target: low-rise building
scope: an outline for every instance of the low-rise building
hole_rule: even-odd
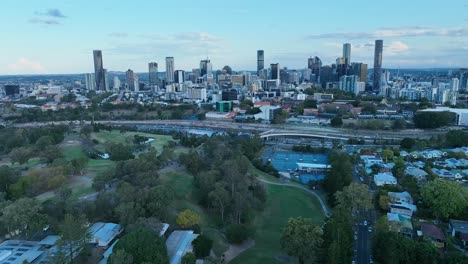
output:
[[[421,169],[416,167],[410,166],[408,166],[405,170],[404,174],[412,176],[419,182],[427,181],[426,180],[427,175],[428,177],[428,173]]]
[[[387,173],[379,173],[375,175],[374,176],[374,182],[376,185],[377,186],[392,185],[396,185],[397,184],[397,180],[393,175],[393,173],[389,172],[385,172]]]
[[[404,203],[413,204],[414,202],[412,197],[410,193],[406,191],[402,192],[388,192],[388,195],[392,203]]]
[[[421,223],[421,230],[423,238],[428,241],[432,243],[435,247],[440,248],[444,248],[445,246],[445,238],[444,234],[440,228],[435,225],[431,223],[423,222],[425,223]]]
[[[452,236],[453,237],[458,237],[462,242],[464,246],[464,247],[468,247],[468,221],[455,220],[451,219],[449,221],[449,232]]]

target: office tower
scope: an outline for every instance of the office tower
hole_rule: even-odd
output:
[[[246,86],[250,86],[252,82],[252,74],[249,72],[245,72],[243,73],[244,77],[244,85]]]
[[[285,66],[283,69],[280,69],[280,80],[281,84],[285,84],[289,83],[289,75],[288,70]]]
[[[182,70],[176,70],[174,74],[174,83],[182,84],[184,81],[184,71]]]
[[[293,70],[292,72],[289,72],[288,77],[288,83],[299,84],[300,82],[301,73],[296,70]]]
[[[96,90],[96,85],[95,74],[93,73],[86,73],[85,76],[85,81],[86,89],[87,91]]]
[[[346,65],[350,65],[351,63],[351,45],[350,43],[346,43],[344,44],[343,45],[343,54],[344,62]]]
[[[149,85],[152,86],[156,85],[158,80],[158,64],[155,62],[151,62],[148,64],[149,72]]]
[[[468,69],[464,68],[463,68],[459,70],[459,90],[462,91],[467,91],[468,89]]]
[[[118,76],[114,76],[113,85],[113,90],[116,91],[120,90],[121,81],[120,80]]]
[[[260,76],[260,71],[264,69],[264,50],[258,50],[257,53],[257,76]]]
[[[311,81],[318,82],[319,80],[322,63],[319,57],[315,56],[317,57],[310,57],[308,60],[308,69],[310,69],[312,74]]]
[[[452,105],[456,105],[457,98],[458,94],[459,86],[459,79],[457,78],[452,78],[450,84],[450,104]]]
[[[206,75],[211,75],[212,73],[212,65],[209,59],[205,59],[207,60],[201,60],[200,63],[200,67],[201,75],[202,77]]]
[[[11,84],[7,84],[9,85],[4,85],[4,91],[6,96],[14,96],[19,95],[20,91],[20,87],[19,85]]]
[[[104,75],[105,87],[105,91],[110,91],[109,84],[109,78],[107,69],[103,69]]]
[[[364,63],[352,63],[348,74],[353,75],[359,76],[361,82],[366,82],[367,80],[368,65]]]
[[[320,81],[322,85],[322,88],[326,89],[327,85],[327,83],[332,82],[333,82],[333,67],[331,66],[322,66],[320,70]]]
[[[102,91],[105,90],[106,85],[105,84],[105,75],[103,65],[102,51],[100,50],[95,50],[93,51],[94,65],[95,72],[96,90]]]
[[[272,63],[271,65],[270,63],[271,75],[271,79],[276,80],[280,79],[280,68],[279,63]]]
[[[166,57],[166,80],[168,83],[172,83],[174,80],[174,58],[172,57]]]
[[[347,75],[348,67],[347,63],[346,65],[345,63],[345,59],[342,57],[336,59],[336,73],[338,77],[338,78],[342,76]]]
[[[382,65],[383,42],[383,40],[376,40],[375,43],[374,64],[373,88],[374,91],[380,91],[381,85]]]
[[[135,91],[136,87],[135,86],[135,76],[134,72],[130,69],[128,69],[126,73],[126,83],[127,89],[131,91]]]

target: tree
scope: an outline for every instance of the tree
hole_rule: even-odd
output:
[[[10,186],[15,183],[18,179],[19,177],[15,171],[9,167],[5,165],[1,166],[0,167],[0,193],[4,193],[6,194],[6,198],[9,198],[11,195],[11,191]]]
[[[35,149],[36,147],[37,151],[42,151],[46,149],[48,147],[54,144],[54,140],[52,136],[48,135],[44,135],[46,136],[42,136],[36,141],[35,145]]]
[[[209,193],[209,197],[212,201],[214,207],[218,209],[220,211],[221,217],[222,222],[224,222],[224,216],[225,210],[227,206],[230,201],[230,197],[229,193],[226,189],[226,185],[225,182],[217,182],[215,185],[215,189]]]
[[[335,118],[331,119],[331,126],[336,127],[341,127],[343,124],[343,122],[341,118],[339,117],[333,117]]]
[[[129,254],[133,259],[133,263],[138,264],[148,263],[155,264],[164,264],[169,263],[169,259],[167,253],[166,246],[163,238],[159,237],[159,235],[154,233],[149,230],[144,228],[140,228],[132,231],[123,236],[117,243],[114,248],[114,251],[123,250]]]
[[[76,217],[67,213],[62,223],[59,225],[59,229],[61,237],[60,239],[61,241],[59,251],[60,252],[68,257],[71,264],[75,258],[81,250],[83,250],[91,238],[91,234],[88,229],[88,223],[84,216]]]
[[[417,112],[414,116],[414,123],[416,128],[428,129],[432,129],[446,126],[453,122],[455,119],[455,114],[447,111],[443,112]]]
[[[21,165],[25,163],[31,158],[33,157],[33,153],[31,149],[27,147],[21,147],[13,149],[10,153],[11,161],[13,163],[17,162]]]
[[[176,220],[176,222],[178,225],[184,229],[190,228],[200,223],[200,216],[196,213],[188,208],[180,213],[179,214]]]
[[[399,120],[395,120],[392,125],[392,128],[395,130],[405,129],[406,127],[406,121],[402,119],[397,119]]]
[[[55,145],[52,145],[47,147],[41,151],[40,156],[43,162],[50,164],[51,163],[56,159],[60,158],[63,156],[63,152],[62,151],[59,147]]]
[[[73,173],[78,173],[81,175],[83,174],[83,170],[86,166],[89,160],[86,156],[84,156],[71,160],[71,164],[73,168]]]
[[[335,202],[334,197],[335,192],[341,190],[352,182],[352,170],[353,172],[352,164],[350,161],[349,155],[343,152],[336,152],[338,151],[330,153],[329,158],[331,169],[326,174],[324,182],[324,186],[329,195],[330,200],[332,204]]]
[[[41,230],[45,223],[45,216],[39,212],[43,209],[42,208],[41,204],[34,199],[30,198],[21,198],[17,200],[6,205],[3,209],[0,216],[0,223],[6,230],[9,234],[13,234],[17,230],[28,237],[38,230]]]
[[[111,160],[116,161],[120,161],[132,159],[134,158],[134,156],[130,147],[121,143],[110,143],[107,147],[107,151],[109,152],[110,158]]]
[[[339,206],[334,209],[332,216],[325,223],[323,234],[323,241],[321,253],[321,262],[324,263],[336,264],[343,263],[350,263],[352,258],[352,253],[351,249],[353,244],[353,233],[351,211],[347,208]]]
[[[404,175],[406,169],[406,165],[402,157],[398,157],[393,168],[392,167],[392,172],[394,176],[398,179],[402,179]]]
[[[410,138],[403,138],[405,139],[401,140],[400,144],[401,148],[408,149],[406,150],[411,150],[415,144],[416,143],[414,139]]]
[[[352,211],[362,210],[366,210],[372,208],[372,196],[368,189],[368,186],[364,184],[353,183],[348,186],[344,187],[342,191],[337,191],[335,194],[336,200],[341,207],[350,209]]]
[[[281,246],[289,255],[298,257],[299,263],[304,264],[308,260],[312,259],[317,256],[319,250],[323,241],[322,235],[323,233],[322,228],[314,224],[312,219],[299,217],[297,218],[290,218],[287,223],[286,227],[283,229],[280,241]]]
[[[213,245],[213,240],[209,239],[207,236],[203,235],[199,235],[197,238],[192,241],[192,243],[194,250],[195,256],[198,258],[204,258],[210,255],[211,250]]]
[[[196,257],[193,253],[189,252],[187,253],[183,256],[183,257],[181,261],[181,264],[195,264],[196,262]]]
[[[437,179],[427,184],[422,188],[421,193],[423,200],[437,218],[448,219],[448,218],[458,216],[459,214],[468,210],[468,190],[462,187],[458,182],[454,182],[441,179]]]
[[[446,147],[461,147],[466,146],[466,142],[468,142],[468,132],[467,132],[460,130],[450,130],[446,135]]]
[[[133,264],[133,256],[127,253],[125,250],[120,249],[115,251],[110,255],[109,262],[109,264]]]
[[[380,195],[379,200],[379,205],[382,210],[387,211],[388,211],[389,207],[390,199],[388,195]]]
[[[227,240],[231,243],[239,244],[246,240],[249,235],[248,227],[242,224],[232,224],[227,228],[226,233]]]
[[[394,155],[394,152],[390,149],[386,149],[382,151],[382,156],[386,163],[387,161],[388,163],[388,161],[393,159]]]

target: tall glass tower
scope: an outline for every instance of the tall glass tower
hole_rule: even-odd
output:
[[[257,74],[259,77],[259,72],[264,69],[264,50],[258,50],[257,53]]]
[[[96,90],[103,91],[104,91],[106,87],[105,82],[105,74],[103,66],[102,51],[100,50],[94,50],[93,53],[94,62],[95,76],[96,86]]]
[[[376,40],[375,43],[374,64],[373,86],[373,90],[379,92],[381,87],[382,64],[383,43],[383,40]]]
[[[166,81],[172,83],[174,82],[174,58],[172,57],[166,57]]]

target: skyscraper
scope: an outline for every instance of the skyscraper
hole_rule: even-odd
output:
[[[118,91],[120,90],[120,86],[121,84],[120,80],[118,76],[114,76],[113,85],[113,89],[114,91]]]
[[[184,74],[185,74],[183,70],[176,70],[174,74],[174,81],[175,83],[182,84],[184,81]]]
[[[462,91],[467,91],[468,89],[468,69],[464,68],[463,68],[459,70],[459,90]]]
[[[367,81],[367,77],[368,65],[364,63],[352,63],[348,74],[353,75],[359,76],[361,82],[365,82]]]
[[[103,69],[104,76],[105,90],[106,91],[110,91],[109,84],[109,78],[108,80],[109,76],[107,70],[108,69]]]
[[[126,83],[128,90],[133,91],[135,91],[135,76],[134,72],[130,69],[128,69],[126,73]]]
[[[100,50],[94,50],[93,53],[94,62],[95,76],[96,86],[96,90],[103,91],[104,91],[106,86],[105,83],[105,73],[103,67],[102,51]]]
[[[85,76],[85,80],[86,90],[91,91],[91,90],[95,90],[96,86],[95,74],[93,73],[86,73]]]
[[[201,76],[203,77],[205,75],[211,75],[212,71],[212,65],[209,59],[205,59],[207,60],[201,60],[200,64]]]
[[[458,92],[459,88],[459,79],[457,78],[452,78],[450,84],[450,104],[452,105],[456,105],[457,101]]]
[[[257,53],[257,75],[259,76],[260,71],[264,69],[264,50],[258,50]]]
[[[158,71],[158,64],[155,62],[151,62],[148,64],[149,72],[149,83],[152,87],[153,86],[157,84],[158,76],[157,77]]]
[[[174,58],[172,57],[166,57],[166,81],[170,83],[172,83],[174,80]]]
[[[310,57],[308,60],[308,67],[311,71],[311,74],[313,75],[313,79],[311,76],[311,81],[313,81],[318,82],[319,80],[322,63],[320,58],[316,56],[317,57]]]
[[[343,54],[344,62],[346,65],[350,65],[351,63],[351,45],[350,43],[346,43],[344,44],[343,45]]]
[[[270,63],[271,73],[271,79],[276,80],[280,79],[280,68],[279,63],[272,63],[271,65]]]
[[[384,40],[376,40],[375,43],[374,64],[373,88],[373,90],[377,92],[380,91],[381,85],[382,65],[383,42],[383,41]]]

